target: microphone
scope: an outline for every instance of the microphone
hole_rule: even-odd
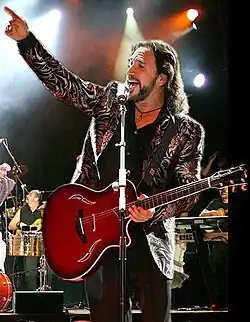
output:
[[[8,139],[4,138],[1,138],[0,140],[0,144]]]
[[[117,92],[116,94],[118,103],[123,104],[127,101],[129,92],[129,89],[127,85],[125,84],[127,83],[119,83],[118,81],[117,88]]]

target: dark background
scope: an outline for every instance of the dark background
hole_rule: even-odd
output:
[[[197,22],[198,30],[189,33],[179,39],[174,45],[179,54],[186,89],[191,107],[190,114],[204,126],[206,132],[204,158],[203,163],[206,164],[209,157],[213,152],[218,151],[228,160],[228,164],[238,164],[246,160],[245,148],[249,136],[244,136],[247,127],[246,104],[241,102],[244,96],[248,97],[247,87],[240,72],[243,68],[246,43],[238,43],[244,29],[241,25],[244,7],[233,8],[235,14],[232,28],[234,36],[232,60],[237,67],[232,69],[235,73],[233,77],[234,82],[229,91],[228,67],[229,31],[228,0],[157,0],[153,1],[145,0],[121,1],[113,0],[94,0],[76,1],[42,0],[29,9],[20,7],[19,13],[29,21],[29,17],[36,17],[53,8],[61,9],[65,16],[57,37],[58,49],[53,52],[68,68],[83,78],[104,85],[113,78],[112,71],[112,63],[106,58],[112,54],[109,43],[114,42],[118,48],[125,21],[124,10],[131,5],[136,11],[136,19],[142,30],[148,28],[160,19],[189,8],[196,7],[200,9],[202,14]],[[6,63],[11,65],[11,58],[7,55],[0,62],[0,82],[6,86],[0,86],[0,137],[6,137],[10,150],[18,163],[28,166],[28,171],[21,179],[28,189],[52,190],[70,180],[75,166],[75,161],[81,150],[89,119],[79,111],[66,106],[52,97],[27,67],[23,69],[34,87],[24,90],[25,78],[16,70],[9,70],[8,75],[14,74],[8,79],[1,73]],[[199,202],[193,210],[193,214],[197,215],[213,197],[217,195],[217,191],[212,190],[203,193]],[[203,88],[195,88],[190,81],[196,69],[205,74],[208,81]],[[0,163],[5,162],[13,163],[2,145],[0,148]],[[6,1],[2,4],[17,10],[11,1]],[[229,124],[229,105],[231,118],[234,120]],[[1,51],[11,50],[1,46]],[[16,99],[21,96],[24,101]],[[49,194],[44,193],[45,200]]]
[[[175,13],[194,6],[200,9],[202,14],[197,24],[198,30],[189,33],[179,39],[174,44],[179,53],[186,90],[189,95],[191,110],[190,114],[204,126],[206,133],[206,144],[204,158],[204,164],[214,151],[219,151],[223,156],[227,155],[228,143],[227,135],[228,127],[228,76],[227,53],[227,1],[216,0],[198,1],[167,1],[159,0],[152,3],[148,1],[82,1],[44,1],[39,3],[39,14],[55,7],[65,11],[61,23],[57,41],[58,45],[55,56],[64,63],[71,70],[83,78],[104,85],[114,76],[105,65],[105,57],[109,55],[109,45],[105,50],[105,42],[101,39],[112,39],[112,30],[116,32],[121,37],[126,16],[124,12],[129,3],[136,9],[135,16],[141,30],[147,25],[151,24],[163,17],[168,17]],[[0,92],[0,97],[10,96],[7,107],[4,99],[0,102],[0,109],[4,110],[0,126],[0,137],[6,137],[11,151],[18,163],[27,165],[28,171],[22,179],[29,189],[52,190],[58,186],[70,180],[75,166],[75,159],[79,155],[89,120],[84,114],[77,110],[66,106],[51,96],[29,69],[24,66],[23,70],[32,81],[34,88],[26,94],[23,102],[15,103],[16,97],[22,96],[24,80],[17,75],[11,81],[8,92]],[[207,78],[207,82],[203,88],[195,88],[191,83],[196,70],[204,73]],[[2,163],[10,160],[4,148],[0,146],[0,157]],[[31,5],[30,14],[39,15],[37,11]],[[84,28],[92,32],[87,36],[81,36],[84,32]],[[91,51],[96,49],[97,54],[90,56]],[[121,39],[116,37],[118,46]],[[10,91],[13,85],[16,92]],[[70,35],[70,28],[74,30]]]

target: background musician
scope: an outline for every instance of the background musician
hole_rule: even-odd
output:
[[[8,177],[8,173],[11,169],[11,167],[6,163],[2,163],[0,166],[0,207],[3,204],[13,189],[15,185],[15,181],[12,179]],[[6,244],[3,238],[2,233],[0,230],[0,271],[5,271],[5,267],[4,267],[6,256]]]
[[[174,268],[174,276],[172,286],[173,290],[175,288],[181,288],[184,281],[188,278],[189,278],[189,275],[185,273],[184,269],[185,261],[184,263],[185,253],[187,249],[187,242],[183,240],[178,238],[178,233],[176,237],[175,247]],[[211,176],[212,172],[212,166],[213,168],[215,162],[218,158],[219,153],[220,152],[216,151],[208,158],[207,162],[202,164],[201,169],[201,178],[203,178]],[[185,213],[180,214],[180,217],[187,217],[191,215],[187,212],[183,212]],[[182,232],[185,232],[185,228],[184,231]],[[181,230],[180,233],[182,233]]]
[[[201,216],[221,216],[227,214],[228,210],[228,187],[224,187],[220,189],[219,190],[220,197],[218,198],[213,199],[203,211],[202,210]]]
[[[8,177],[8,173],[11,169],[11,167],[6,163],[2,163],[4,164],[0,164],[0,206],[1,206],[13,189],[15,185],[15,181],[12,179]]]
[[[228,270],[228,231],[227,222],[224,224],[220,223],[220,224],[216,230],[210,230],[206,231],[204,237],[210,244],[212,269],[213,269],[218,290],[219,293],[217,307],[224,308],[228,307],[228,277],[229,279]],[[224,187],[219,190],[220,197],[212,200],[201,213],[200,216],[224,216],[228,214],[228,187]]]
[[[30,229],[36,227],[35,233],[41,231],[43,212],[45,205],[46,204],[42,204],[42,193],[38,190],[31,190],[27,195],[26,200],[26,204],[22,208],[17,211],[8,226],[8,229],[13,232],[14,235],[18,234],[22,234],[23,230],[26,231],[25,226]],[[32,290],[36,290],[38,287],[38,280],[39,256],[15,256],[14,265],[14,274],[17,272],[24,272],[24,274],[20,274],[21,278],[17,278],[16,288],[19,289]],[[51,276],[49,278],[51,281]]]
[[[24,225],[34,226],[37,227],[37,231],[41,229],[42,218],[42,214],[44,207],[41,207],[42,195],[40,191],[38,190],[33,190],[28,193],[28,194],[26,198],[26,203],[22,208],[17,211],[15,215],[10,222],[8,228],[16,233],[19,233],[21,229]]]
[[[200,216],[222,216],[227,215],[228,211],[228,187],[224,187],[220,189],[219,190],[220,197],[218,198],[214,198],[205,208],[201,213]],[[227,223],[226,225],[222,227],[218,227],[218,230],[207,231],[205,237],[206,239],[210,239],[212,240],[214,238],[219,239],[227,243],[228,241],[228,230]]]

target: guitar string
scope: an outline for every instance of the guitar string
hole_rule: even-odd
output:
[[[119,211],[118,207],[110,209],[109,209],[99,213],[95,214],[95,220],[102,219],[103,219],[108,216],[112,214],[112,216],[115,212],[115,214]],[[89,223],[91,223],[93,221],[93,217],[91,216],[87,216],[87,217],[82,219],[82,222],[86,224]],[[132,202],[127,205],[133,204],[135,203],[133,202]],[[170,216],[165,217],[168,218],[172,216]],[[204,190],[207,188],[202,189]]]
[[[204,184],[209,182],[209,178],[205,178],[198,181],[189,183],[182,187],[178,187],[168,190],[167,193],[172,192],[172,194],[176,193],[176,190],[179,190],[180,192],[184,191],[192,186],[194,186],[192,188],[196,186]],[[166,194],[166,190],[165,192],[162,192],[143,200],[137,200],[133,202],[128,203],[126,208],[126,212],[128,207],[129,206],[139,202],[144,201],[144,203],[146,203],[150,201],[157,201],[160,197],[161,199],[163,195]],[[111,214],[119,212],[119,211],[118,207],[115,207],[96,214],[94,214],[95,216],[95,220],[98,219],[102,219],[107,216],[111,215]],[[93,215],[88,216],[87,217],[82,219],[82,222],[86,224],[89,223],[91,223],[93,220]],[[207,189],[205,188],[203,188],[200,192],[203,190]],[[146,200],[149,199],[151,200]]]
[[[91,223],[93,220],[93,215],[94,215],[95,215],[95,219],[99,219],[104,218],[105,215],[110,215],[119,211],[118,207],[115,207],[96,214],[94,214],[90,216],[83,218],[82,222],[86,224],[89,223]],[[188,190],[187,186],[191,186],[195,187],[196,186],[201,185],[207,181],[208,181],[208,178],[204,178],[206,179],[203,179],[198,182],[194,182],[186,184],[185,187],[177,187],[167,191],[169,192],[167,193],[172,192],[172,194],[177,193],[173,191],[179,190],[181,192],[186,190],[187,188]],[[144,201],[144,203],[148,203],[150,201],[157,201],[160,197],[161,199],[163,195],[166,194],[166,190],[165,192],[162,192],[143,200],[137,200],[133,202],[128,203],[126,209],[127,211],[128,206],[132,205],[139,202]],[[203,190],[206,189],[205,187]],[[149,199],[151,200],[146,200]]]
[[[116,215],[119,211],[118,207],[110,209],[109,209],[99,213],[95,214],[95,220],[102,219],[103,219],[108,216],[112,214],[113,216],[114,212]],[[88,216],[82,219],[82,222],[85,224],[91,223],[93,220],[93,215],[89,216]],[[127,205],[134,204],[134,202],[133,202],[131,203],[130,203]],[[206,189],[206,188],[203,189],[199,191],[207,190]],[[172,216],[167,216],[164,218],[168,218]],[[127,212],[127,209],[126,210]]]

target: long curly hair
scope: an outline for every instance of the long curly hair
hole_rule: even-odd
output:
[[[146,47],[152,50],[154,54],[156,63],[157,72],[158,74],[162,73],[168,77],[168,79],[164,87],[165,100],[166,106],[170,113],[174,115],[182,113],[187,114],[190,108],[188,101],[187,95],[184,90],[184,84],[180,69],[180,65],[177,53],[173,47],[169,44],[163,41],[159,40],[147,40],[143,41],[136,42],[132,47],[132,55],[139,47]]]

